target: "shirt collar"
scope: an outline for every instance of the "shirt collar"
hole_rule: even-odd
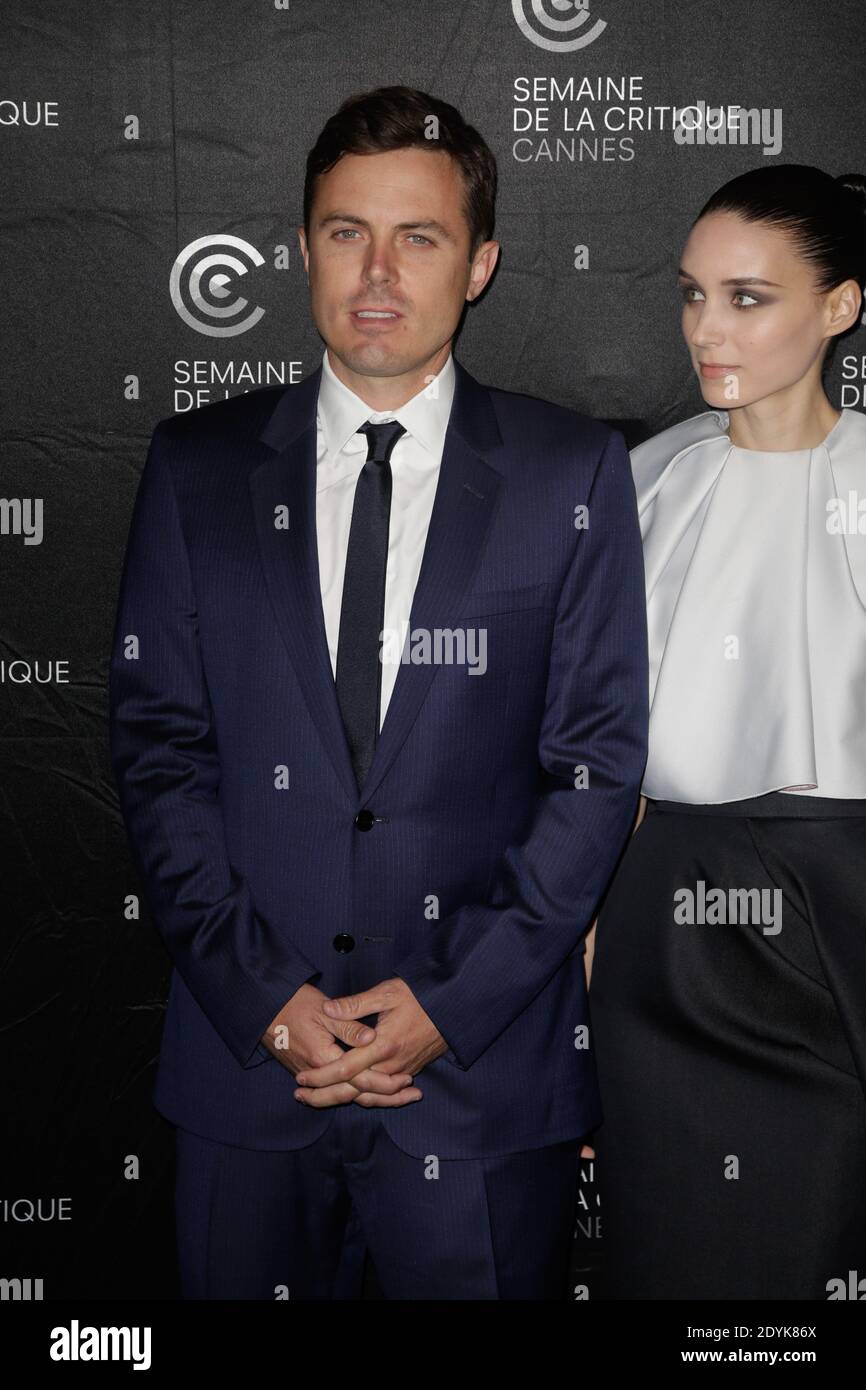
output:
[[[361,425],[369,420],[377,422],[395,419],[437,459],[441,456],[453,399],[456,377],[452,352],[435,378],[439,388],[434,393],[428,384],[397,410],[376,412],[338,378],[329,362],[327,347],[324,351],[317,406],[317,416],[323,432],[327,455],[332,458],[339,454]]]

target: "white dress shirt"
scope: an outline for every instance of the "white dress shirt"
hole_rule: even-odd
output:
[[[407,631],[437,486],[445,436],[452,405],[456,377],[452,354],[432,381],[396,411],[374,411],[336,376],[324,351],[317,409],[316,525],[321,599],[332,670],[335,679],[344,575],[356,483],[367,458],[368,438],[356,432],[362,424],[397,420],[406,430],[393,447],[390,459],[392,486],[385,592],[384,628],[397,634]],[[399,670],[399,660],[383,660],[379,721],[381,729]]]

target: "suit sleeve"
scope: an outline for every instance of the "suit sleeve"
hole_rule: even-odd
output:
[[[467,1070],[534,999],[585,936],[633,823],[646,759],[648,712],[648,666],[643,554],[632,473],[622,434],[611,430],[593,478],[588,503],[588,527],[575,533],[574,551],[558,600],[538,752],[540,781],[533,818],[524,841],[505,850],[486,902],[465,905],[446,917],[424,947],[403,958],[393,973],[404,980],[450,1046],[445,1059]],[[586,766],[589,785],[577,786],[576,768]]]
[[[283,927],[267,921],[256,911],[248,884],[229,862],[219,797],[220,767],[213,718],[198,639],[196,600],[168,458],[171,446],[161,421],[154,431],[133,510],[122,577],[110,663],[109,686],[111,760],[132,853],[155,920],[174,965],[197,1002],[242,1067],[253,1067],[270,1057],[260,1040],[267,1026],[298,988],[321,972],[295,948]]]

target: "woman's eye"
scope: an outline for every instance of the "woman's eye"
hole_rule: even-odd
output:
[[[732,297],[732,302],[736,308],[747,309],[760,303],[759,299],[747,292],[743,291],[735,293]],[[702,302],[704,298],[703,293],[693,286],[681,286],[681,295],[684,302],[688,304]]]

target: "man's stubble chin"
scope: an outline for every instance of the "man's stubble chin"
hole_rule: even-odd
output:
[[[359,375],[388,377],[402,375],[414,368],[414,363],[411,357],[382,343],[371,342],[346,346],[329,345],[331,351],[343,364],[346,368]]]

